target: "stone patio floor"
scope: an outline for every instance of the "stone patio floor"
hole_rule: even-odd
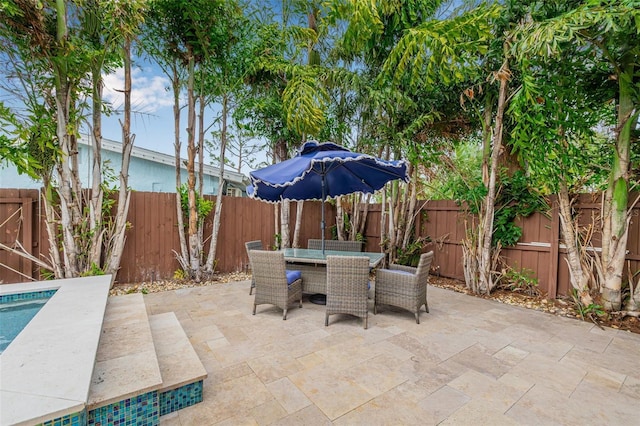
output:
[[[324,327],[324,307],[303,299],[303,308],[290,307],[287,320],[282,321],[282,311],[269,305],[260,305],[255,316],[251,315],[253,296],[248,295],[249,281],[245,281],[144,295],[150,315],[174,310],[210,376],[204,382],[204,402],[161,418],[161,425],[399,425],[427,424],[488,425],[520,424],[601,425],[640,425],[640,335],[612,329],[603,330],[592,324],[489,301],[429,286],[429,314],[422,312],[419,326],[411,313],[390,307],[373,315],[373,303],[370,299],[369,328],[364,331],[362,320],[346,315],[332,315],[328,327]]]

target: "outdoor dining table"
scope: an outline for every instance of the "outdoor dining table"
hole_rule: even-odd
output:
[[[326,270],[327,256],[365,256],[369,258],[369,264],[370,268],[375,268],[381,263],[384,257],[384,253],[343,251],[325,250],[325,251],[313,249],[288,248],[283,250],[286,263],[291,264],[289,268],[301,271],[303,280],[303,292],[321,295],[326,295]],[[322,297],[310,298],[312,302],[322,304]]]

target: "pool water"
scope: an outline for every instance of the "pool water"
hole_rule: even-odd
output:
[[[6,349],[13,340],[25,327],[51,297],[49,294],[47,297],[36,297],[20,298],[0,303],[0,354]]]

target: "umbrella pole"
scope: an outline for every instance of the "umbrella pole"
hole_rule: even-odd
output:
[[[321,224],[321,243],[322,253],[324,257],[325,251],[325,197],[326,199],[325,190],[325,176],[323,172],[321,183],[322,195],[322,201]],[[324,163],[322,166],[324,173]]]

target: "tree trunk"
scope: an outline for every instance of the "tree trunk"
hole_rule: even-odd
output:
[[[130,190],[128,186],[128,173],[131,155],[134,139],[130,131],[131,115],[131,40],[125,36],[123,52],[124,56],[124,121],[122,124],[122,133],[123,137],[121,167],[119,178],[118,204],[113,233],[111,236],[106,256],[106,272],[113,275],[112,286],[115,279],[115,275],[118,271],[125,244],[128,212],[130,199]]]
[[[617,139],[609,183],[605,196],[606,214],[603,218],[602,267],[604,278],[602,285],[602,297],[603,307],[609,311],[616,311],[621,309],[621,290],[628,236],[628,228],[630,217],[628,210],[629,185],[630,147],[632,130],[637,127],[639,112],[633,102],[634,84],[634,62],[630,56],[623,60],[619,77],[618,75],[619,94]]]
[[[479,274],[478,270],[479,260],[479,252],[480,248],[476,238],[482,234],[482,222],[479,221],[475,230],[471,229],[473,225],[469,226],[467,218],[465,221],[465,231],[467,235],[462,241],[463,271],[467,288],[474,293],[479,293]]]
[[[581,256],[581,251],[578,245],[578,236],[575,227],[575,222],[571,212],[571,203],[567,186],[565,182],[561,182],[558,195],[559,214],[562,231],[563,239],[567,252],[567,262],[569,269],[571,286],[577,290],[581,303],[586,307],[594,303],[589,292],[589,275],[585,269]]]
[[[203,94],[202,82],[199,91],[198,102],[199,112],[197,116],[198,118],[198,128],[197,149],[198,158],[197,195],[196,199],[203,199],[204,181],[204,124],[205,98]],[[198,252],[203,258],[204,254],[204,231],[206,218],[199,216],[198,221],[197,235],[198,247]],[[207,263],[205,260],[203,267],[208,273]]]
[[[204,125],[205,103],[205,99],[204,95],[200,92],[199,99],[198,129],[198,144],[197,148],[198,156],[198,193],[201,197],[204,192],[204,148],[205,132]]]
[[[45,212],[46,220],[45,224],[47,232],[49,245],[49,256],[55,278],[64,278],[64,268],[60,256],[60,252],[57,245],[58,241],[56,237],[57,233],[58,222],[56,221],[52,198],[53,198],[51,183],[49,179],[44,179],[44,191],[41,196]]]
[[[395,261],[397,257],[398,238],[397,227],[398,229],[399,209],[399,192],[396,184],[391,184],[391,194],[388,198],[389,215],[388,220],[388,229],[387,233],[388,237],[388,251],[390,255],[390,261]]]
[[[409,203],[408,210],[406,214],[404,236],[402,244],[402,248],[406,249],[410,242],[412,235],[416,235],[412,233],[416,215],[420,212],[416,212],[417,196],[417,187],[416,183],[418,178],[417,168],[412,172],[413,177],[411,181],[408,185],[407,190],[411,189],[411,193]]]
[[[290,203],[287,199],[281,202],[281,210],[280,208],[281,218],[281,249],[290,248],[290,229],[289,225],[290,219]]]
[[[404,249],[404,236],[408,218],[407,217],[407,212],[409,201],[409,187],[402,188],[402,191],[399,184],[398,187],[398,205],[396,211],[396,215],[397,219],[396,223],[394,240],[396,243],[396,253],[398,249]],[[410,173],[411,166],[408,171]]]
[[[181,152],[180,129],[180,81],[176,65],[172,66],[172,88],[174,101],[173,105],[174,125],[174,145],[176,188],[176,216],[178,224],[178,230],[180,245],[180,254],[177,259],[186,273],[188,269],[189,261],[189,252],[187,246],[187,242],[184,230],[183,212],[182,207],[181,194],[180,190],[182,185],[181,180]]]
[[[301,200],[296,202],[296,220],[294,229],[294,233],[292,247],[295,248],[300,248],[300,234],[302,223],[302,218],[304,205],[304,201]]]
[[[492,134],[491,127],[493,108],[493,100],[491,95],[487,94],[486,98],[482,124],[483,134],[482,136],[483,140],[482,171],[482,180],[486,187],[488,186],[489,178],[489,160],[491,153],[491,146]]]
[[[363,236],[364,236],[366,229],[366,222],[367,220],[370,203],[370,197],[367,195],[363,195],[362,203],[364,204],[364,209],[360,215],[358,223],[358,229],[357,233]]]
[[[345,240],[345,234],[344,229],[345,225],[344,220],[344,211],[342,203],[342,198],[337,196],[336,201],[336,228],[337,238],[340,242]]]
[[[387,220],[387,213],[386,209],[387,201],[387,191],[383,189],[382,193],[381,204],[381,209],[380,228],[381,232],[380,239],[380,244],[382,251],[388,254],[389,253],[388,248]]]
[[[70,150],[70,136],[68,132],[70,101],[70,86],[65,58],[62,56],[68,39],[66,15],[66,3],[62,0],[56,0],[56,40],[59,57],[53,60],[55,84],[56,132],[62,158],[56,165],[56,169],[58,176],[58,192],[60,200],[60,225],[63,266],[61,268],[65,278],[70,278],[78,276],[78,265],[74,231],[75,206],[72,191],[72,175],[69,165],[71,161],[71,155],[78,155]],[[54,249],[59,247],[58,230],[54,230],[54,234],[49,236],[51,245]]]
[[[92,71],[92,131],[89,137],[91,143],[93,156],[92,167],[92,175],[91,198],[89,212],[89,228],[91,231],[91,239],[89,264],[101,265],[101,257],[104,232],[102,225],[102,206],[103,202],[102,177],[101,145],[102,143],[101,123],[102,111],[102,89],[101,66],[94,65]]]
[[[496,74],[496,78],[500,83],[498,105],[493,140],[488,187],[488,192],[483,204],[480,221],[482,226],[478,235],[478,242],[481,246],[480,255],[478,264],[479,282],[479,292],[489,294],[494,285],[492,275],[491,247],[493,230],[493,222],[495,210],[496,186],[498,167],[498,161],[502,148],[503,124],[503,118],[506,104],[510,74],[508,60],[505,60],[504,64]]]
[[[227,127],[228,105],[228,97],[225,93],[222,98],[222,120],[220,142],[219,162],[218,185],[217,198],[216,198],[211,239],[209,251],[205,268],[207,273],[212,274],[215,272],[215,265],[216,251],[220,224],[223,199],[224,183],[224,172],[227,141]]]
[[[281,240],[280,244],[280,248],[289,248],[291,240],[290,239],[290,202],[284,199],[280,204],[280,236]],[[282,139],[278,139],[274,148],[274,162],[280,162],[287,159],[288,156],[286,140]]]
[[[198,233],[198,214],[196,200],[196,193],[195,189],[196,185],[195,168],[196,147],[195,140],[195,106],[194,87],[195,59],[191,53],[189,58],[188,67],[188,85],[187,89],[188,99],[188,122],[187,126],[188,144],[187,149],[188,157],[187,162],[188,184],[188,204],[189,208],[188,223],[188,240],[189,248],[190,276],[197,281],[201,280],[200,259]]]
[[[357,235],[360,228],[361,213],[360,208],[360,200],[362,196],[361,194],[353,194],[351,198],[351,213],[352,211],[351,220],[351,224],[348,237],[349,241],[357,241]]]

